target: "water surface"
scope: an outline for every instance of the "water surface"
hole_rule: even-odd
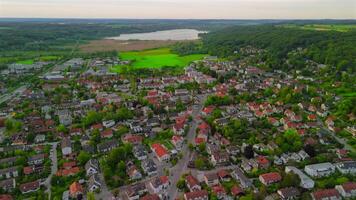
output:
[[[121,34],[120,36],[107,38],[107,39],[122,40],[194,40],[199,39],[199,34],[202,33],[208,33],[205,31],[200,31],[193,29],[176,29],[172,30],[168,30],[144,33]]]

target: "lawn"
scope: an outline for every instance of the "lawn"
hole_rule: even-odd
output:
[[[21,64],[30,65],[34,63],[34,60],[30,59],[28,60],[24,60],[16,62],[17,64]]]
[[[176,54],[171,52],[170,48],[161,48],[157,49],[140,51],[136,51],[122,52],[119,56],[121,60],[132,60],[130,67],[139,68],[160,68],[168,66],[171,67],[184,67],[193,61],[201,59],[208,55],[202,54],[197,54],[185,56],[180,56]],[[115,66],[112,71],[119,71],[121,66]]]

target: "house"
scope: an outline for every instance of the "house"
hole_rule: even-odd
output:
[[[115,140],[112,140],[108,141],[98,144],[97,147],[98,152],[103,153],[109,152],[110,151],[117,147],[118,147],[118,142]]]
[[[335,189],[338,190],[338,191],[342,197],[347,198],[355,198],[356,196],[356,183],[354,182],[349,182],[347,183],[343,183],[345,184],[335,186]]]
[[[0,169],[0,178],[5,178],[3,177],[7,178],[16,177],[18,176],[18,170],[17,168],[19,167],[16,166],[8,168]]]
[[[282,178],[280,174],[276,172],[273,172],[269,173],[262,174],[259,176],[259,180],[265,185],[268,185],[279,182],[283,179]]]
[[[0,200],[13,200],[12,196],[7,194],[0,194]]]
[[[262,169],[266,169],[270,166],[270,162],[269,161],[266,157],[262,156],[258,156],[256,159],[257,165],[258,163],[258,168]]]
[[[196,191],[185,193],[184,196],[184,200],[207,200],[209,199],[209,195],[207,191],[205,190],[198,190],[200,191]]]
[[[144,160],[141,162],[141,166],[143,170],[148,176],[152,176],[157,174],[157,166],[152,159],[146,159],[148,160]]]
[[[83,193],[84,193],[84,189],[83,189],[82,185],[77,182],[73,182],[70,186],[69,188],[70,196],[71,198],[78,199],[82,199]]]
[[[335,164],[336,168],[343,174],[356,174],[356,161],[343,161],[345,162],[340,162]]]
[[[190,191],[190,192],[197,191],[201,190],[201,186],[199,185],[199,181],[193,176],[191,175],[189,175],[185,177],[185,181],[186,185]]]
[[[216,195],[218,199],[226,199],[227,195],[227,193],[225,189],[222,185],[215,185],[217,186],[213,186],[212,189],[212,193]]]
[[[178,135],[173,135],[171,141],[173,145],[174,145],[177,150],[180,150],[182,148],[183,144],[184,141],[182,136]]]
[[[136,166],[137,165],[132,164],[134,163],[129,162],[127,165],[127,170],[126,170],[128,175],[131,181],[132,180],[137,180],[142,178],[142,174],[141,173]]]
[[[287,173],[291,173],[291,172],[299,176],[300,180],[300,187],[304,188],[305,189],[310,189],[314,188],[315,182],[309,177],[300,170],[297,168],[293,166],[286,166],[285,168],[285,172]]]
[[[244,188],[249,188],[253,186],[252,181],[247,177],[246,176],[243,172],[242,169],[241,169],[237,167],[235,170],[233,170],[232,174],[231,172],[232,177],[239,181],[243,189]]]
[[[85,165],[86,174],[87,176],[91,176],[91,175],[99,173],[99,163],[97,159],[90,159]]]
[[[215,108],[215,106],[207,106],[209,107],[204,107],[202,111],[202,115],[205,116],[207,116],[211,114]]]
[[[63,156],[66,156],[71,154],[72,152],[72,147],[70,138],[63,138],[61,142],[61,148]]]
[[[95,174],[91,175],[88,181],[88,190],[91,191],[91,192],[100,190],[101,186],[101,184],[98,174]]]
[[[45,155],[43,154],[39,154],[29,157],[27,163],[30,165],[38,165],[43,163],[44,161]]]
[[[226,170],[222,169],[218,171],[217,174],[220,180],[223,181],[228,181],[226,182],[230,181],[231,177],[231,176]]]
[[[146,193],[147,191],[147,189],[144,183],[139,183],[129,186],[125,193],[129,200],[138,200],[140,196]]]
[[[139,199],[142,200],[160,200],[160,196],[157,194],[148,194],[146,195]]]
[[[178,123],[177,121],[173,126],[173,128],[172,128],[174,133],[178,135],[183,135],[185,130],[185,126],[187,126],[183,123],[185,122]]]
[[[237,197],[243,195],[244,193],[244,192],[241,188],[236,185],[234,185],[231,189],[231,193],[233,197]]]
[[[109,120],[107,121],[103,121],[103,123],[102,123],[105,128],[110,128],[114,126],[115,125],[115,121],[113,120]]]
[[[315,200],[341,200],[342,198],[338,191],[339,190],[333,189],[322,189],[324,190],[319,190],[312,193],[311,194],[312,199]]]
[[[40,181],[38,180],[35,181],[26,183],[20,185],[19,188],[22,194],[31,193],[29,192],[34,192],[40,189]]]
[[[150,181],[149,185],[153,191],[153,192],[157,194],[158,193],[165,193],[168,188],[170,183],[169,184],[169,180],[167,176],[160,176],[155,178]]]
[[[327,176],[335,172],[335,166],[332,164],[327,162],[325,163],[321,163],[317,164],[307,165],[305,166],[304,171],[309,175],[313,177],[320,177]]]
[[[111,129],[107,129],[103,131],[100,133],[101,138],[105,138],[109,139],[113,137],[113,130]]]
[[[209,186],[213,186],[219,184],[219,178],[217,174],[213,172],[214,173],[205,173],[204,175],[204,179],[205,183]]]
[[[132,150],[134,155],[137,159],[141,161],[147,159],[147,154],[146,150],[144,146],[140,144],[136,145],[132,148],[134,149]]]
[[[284,200],[291,200],[298,199],[300,195],[300,191],[297,188],[293,187],[289,187],[287,188],[283,188],[278,190],[277,192],[281,199]]]
[[[127,134],[122,137],[122,141],[125,143],[129,143],[134,145],[139,144],[141,144],[143,140],[143,137],[139,135],[133,134]]]
[[[227,152],[220,151],[216,151],[211,154],[211,161],[214,166],[219,165],[226,165],[224,164],[228,163],[229,159],[229,154],[228,156]]]
[[[151,148],[152,150],[155,154],[157,158],[160,162],[167,161],[170,159],[170,154],[169,156],[168,152],[164,146],[158,143],[155,143],[151,145]]]
[[[12,179],[7,179],[0,181],[0,189],[2,189],[4,191],[8,191],[8,192],[13,190],[13,188],[14,190],[16,186],[16,182],[15,179],[11,178]]]

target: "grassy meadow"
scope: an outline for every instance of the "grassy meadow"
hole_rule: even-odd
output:
[[[208,55],[202,54],[197,54],[184,56],[180,56],[174,53],[168,48],[160,48],[156,49],[147,50],[139,51],[135,51],[121,52],[118,57],[122,60],[130,60],[131,62],[130,66],[137,69],[144,68],[151,68],[174,67],[184,67],[193,61],[201,59]],[[116,72],[119,72],[122,66],[115,66],[112,70]]]

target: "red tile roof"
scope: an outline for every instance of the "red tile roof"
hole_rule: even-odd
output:
[[[350,182],[342,184],[343,189],[347,192],[352,192],[350,191],[356,190],[356,182]]]
[[[204,198],[202,197],[208,198],[208,192],[205,190],[198,190],[200,191],[189,192],[184,194],[185,198],[185,199],[190,200],[198,199],[200,198]]]
[[[188,175],[186,178],[186,181],[189,186],[190,187],[194,187],[195,185],[199,185],[199,183],[197,179],[193,176],[192,175]]]
[[[84,193],[82,192],[84,191],[82,185],[77,182],[73,182],[70,186],[70,194],[71,196],[75,196],[80,193]]]
[[[226,194],[225,188],[224,187],[220,185],[217,185],[212,187],[212,192],[215,194]]]
[[[32,166],[27,166],[23,168],[23,172],[25,175],[29,175],[30,174],[34,172],[32,171],[34,171]]]
[[[0,200],[12,200],[13,199],[11,195],[1,194],[0,196]]]
[[[237,196],[240,195],[244,193],[242,189],[236,185],[234,185],[231,189],[231,193],[233,196]]]
[[[257,163],[261,165],[265,165],[269,163],[268,159],[267,159],[263,156],[258,156],[256,159]]]
[[[315,192],[312,193],[312,196],[314,196],[314,199],[317,200],[321,200],[325,198],[332,197],[340,197],[340,196],[339,192],[335,189],[325,189],[323,190],[319,190]]]
[[[276,172],[272,172],[270,173],[266,173],[259,176],[266,182],[277,182],[281,180],[282,178],[280,174]]]
[[[219,170],[218,173],[217,173],[220,178],[223,178],[231,176],[230,175],[226,170],[222,169],[223,170]]]
[[[155,152],[158,157],[162,157],[168,154],[167,150],[160,144],[159,143],[155,143],[151,145],[151,147]]]

